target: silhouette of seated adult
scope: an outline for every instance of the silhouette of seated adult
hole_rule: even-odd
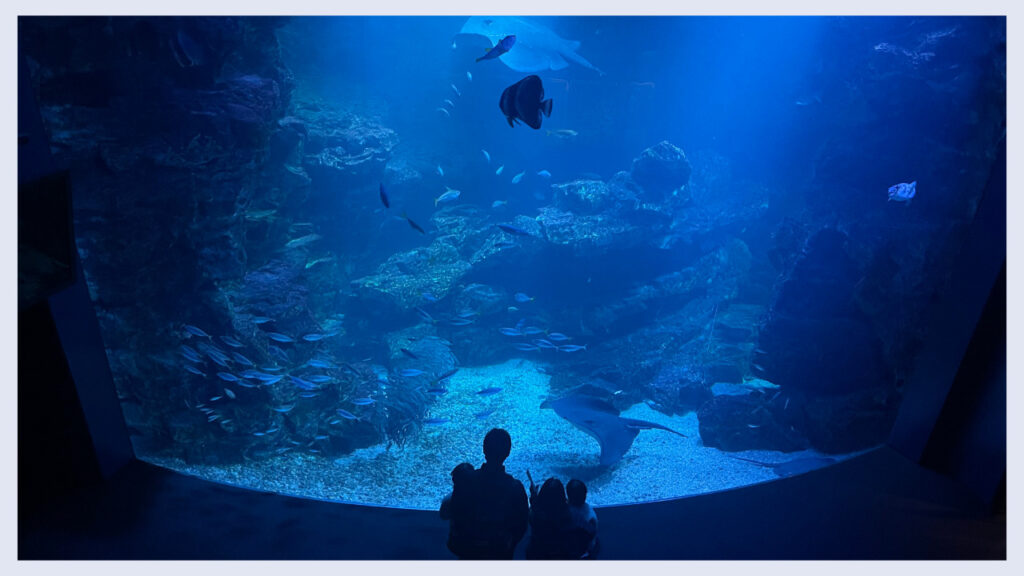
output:
[[[511,438],[507,431],[495,428],[488,432],[483,443],[485,462],[479,469],[466,471],[461,465],[453,471],[453,491],[446,504],[442,501],[442,517],[449,513],[451,524],[448,547],[459,559],[512,559],[515,548],[525,533],[528,524],[529,512],[526,490],[521,482],[505,472],[504,462],[511,452]]]
[[[526,559],[564,559],[577,558],[570,549],[568,538],[572,525],[570,512],[564,487],[561,481],[556,478],[548,478],[537,492],[531,485],[530,520],[531,535],[526,550]]]

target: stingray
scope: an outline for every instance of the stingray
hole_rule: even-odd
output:
[[[629,449],[641,429],[662,429],[684,437],[686,436],[667,427],[651,422],[621,417],[619,411],[609,403],[598,398],[578,395],[572,395],[560,399],[545,401],[541,407],[554,409],[557,414],[571,423],[576,427],[596,439],[600,443],[601,451],[599,465],[603,467],[611,466],[620,460]]]
[[[768,463],[756,460],[730,455],[732,458],[752,463],[763,467],[772,469],[775,474],[780,477],[786,477],[804,473],[824,467],[837,462],[835,458],[808,456],[810,457],[800,457],[777,463]]]
[[[520,72],[541,72],[547,70],[560,70],[569,66],[567,59],[604,75],[601,71],[576,52],[581,42],[563,39],[549,29],[522,18],[506,16],[493,16],[487,17],[473,16],[468,19],[461,29],[460,34],[472,34],[484,36],[488,39],[492,47],[508,35],[516,35],[516,41],[510,50],[498,58],[510,68]]]

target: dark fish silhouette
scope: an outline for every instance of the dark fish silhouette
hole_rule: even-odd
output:
[[[510,50],[515,43],[516,39],[516,35],[507,35],[500,41],[483,56],[476,59],[476,63],[482,60],[494,59],[499,57]]]
[[[684,437],[685,435],[656,423],[621,417],[618,410],[606,401],[593,397],[578,395],[573,395],[555,400],[549,400],[542,403],[541,408],[552,408],[557,414],[597,440],[601,447],[599,466],[608,467],[619,461],[629,449],[641,429],[662,429]]]
[[[379,187],[379,192],[381,201],[386,209],[390,207],[389,199],[385,189],[382,182]]]
[[[507,224],[497,224],[498,227],[503,231],[513,235],[530,236],[534,236],[529,232],[516,226]]]
[[[410,218],[403,212],[402,218],[406,219],[410,226],[422,234],[426,234],[426,231]]]
[[[505,89],[502,94],[498,105],[512,128],[516,120],[520,121],[535,129],[541,129],[542,115],[550,117],[552,106],[552,100],[544,100],[544,91],[541,80],[537,75],[530,75]]]

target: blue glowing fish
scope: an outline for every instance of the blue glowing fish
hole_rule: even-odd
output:
[[[569,352],[574,352],[583,351],[587,350],[586,345],[563,345],[558,347],[558,351]]]
[[[519,292],[514,295],[515,302],[524,303],[529,302],[535,299],[522,292]]]
[[[186,370],[191,373],[196,375],[205,377],[207,375],[201,371],[197,368],[191,365],[188,364],[184,365],[185,370]]]
[[[207,333],[201,329],[193,325],[185,324],[184,329],[188,332],[196,336],[207,338],[211,338],[211,336]]]
[[[227,345],[234,348],[240,348],[244,345],[239,341],[229,336],[220,336],[220,339]]]
[[[186,345],[182,345],[180,348],[180,353],[187,359],[194,362],[198,362],[202,361],[201,357],[196,350]]]
[[[508,35],[503,38],[483,56],[476,59],[476,63],[484,60],[489,60],[498,58],[509,51],[514,46],[516,39],[516,35]]]
[[[900,183],[890,187],[888,190],[888,201],[906,202],[908,206],[916,194],[916,181],[909,183]]]

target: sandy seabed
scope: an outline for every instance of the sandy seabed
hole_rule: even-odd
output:
[[[642,430],[621,462],[609,471],[597,468],[600,449],[597,441],[554,413],[539,406],[549,393],[549,377],[537,362],[515,359],[499,365],[463,368],[449,380],[449,392],[433,404],[426,418],[448,419],[447,423],[424,426],[419,436],[409,439],[404,446],[373,446],[332,461],[314,454],[288,453],[261,462],[224,466],[189,465],[178,459],[145,458],[148,462],[207,480],[258,490],[318,499],[413,509],[435,509],[451,488],[450,472],[459,462],[482,463],[482,440],[487,431],[496,426],[508,430],[514,443],[505,469],[528,486],[527,469],[538,484],[552,475],[562,479],[579,478],[588,485],[588,501],[599,507],[661,500],[723,490],[776,479],[772,469],[730,457],[727,453],[701,445],[696,414],[668,417],[641,403],[630,407],[621,416],[658,423],[688,436],[684,438],[663,430]],[[749,451],[734,454],[764,462],[779,462],[807,456],[822,456],[814,451],[787,453],[768,451]],[[476,394],[487,387],[503,388],[493,396]]]

